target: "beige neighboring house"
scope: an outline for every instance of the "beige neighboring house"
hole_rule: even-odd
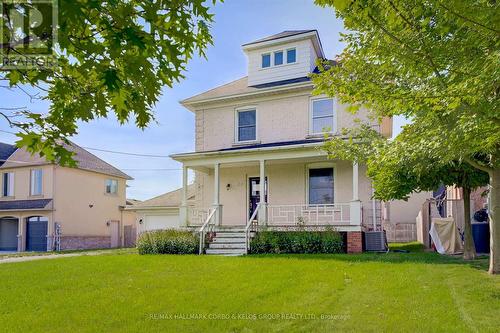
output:
[[[179,189],[166,193],[144,201],[135,203],[132,205],[127,205],[124,212],[134,214],[136,233],[139,234],[142,232],[163,229],[181,228],[180,227],[179,207],[181,206],[182,196],[182,189]],[[194,185],[188,185],[188,201],[193,201],[194,197]]]
[[[75,153],[74,158],[78,164],[77,168],[62,167],[48,162],[42,157],[32,155],[23,149],[17,149],[12,145],[0,144],[1,164],[0,168],[1,180],[0,217],[0,251],[41,251],[119,247],[123,240],[123,209],[126,204],[126,183],[131,177],[75,144],[66,147]]]
[[[347,111],[348,106],[324,95],[313,95],[314,86],[309,77],[310,73],[317,71],[316,60],[325,58],[318,32],[314,30],[287,31],[245,44],[241,46],[248,59],[247,76],[186,99],[180,103],[195,115],[195,151],[172,155],[172,159],[183,164],[183,193],[180,211],[181,226],[201,228],[202,232],[221,234],[229,229],[232,235],[239,239],[248,238],[249,231],[266,227],[280,229],[293,228],[300,224],[312,229],[332,226],[345,235],[348,252],[362,252],[362,232],[369,230],[380,229],[382,224],[382,204],[371,199],[372,191],[371,183],[366,174],[366,167],[343,160],[330,160],[320,148],[326,135],[339,135],[342,128],[356,126],[357,118],[369,123],[387,138],[392,136],[392,118],[386,118],[379,122],[369,119],[367,110],[361,110],[356,116]],[[236,248],[217,246],[208,239],[206,253],[244,253],[246,245],[239,244]],[[188,169],[195,172],[195,202],[188,202]],[[415,221],[416,215],[408,219]]]

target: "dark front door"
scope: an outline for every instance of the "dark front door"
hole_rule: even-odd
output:
[[[47,251],[47,227],[48,222],[46,218],[40,217],[32,217],[27,219],[27,228],[26,251]]]
[[[260,201],[260,192],[261,188],[260,183],[260,177],[250,177],[249,180],[249,211],[248,218],[250,218],[254,212],[257,207],[257,206]],[[265,179],[265,183],[266,183],[264,187],[266,202],[267,202],[268,198],[267,197],[268,193],[267,192],[267,176]]]

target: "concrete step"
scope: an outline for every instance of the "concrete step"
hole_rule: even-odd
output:
[[[245,227],[230,227],[232,228],[224,227],[216,227],[216,232],[243,232],[245,231]]]
[[[246,245],[246,244],[244,241],[243,243],[239,242],[240,243],[213,243],[209,244],[209,248],[212,249],[239,249],[244,250]]]
[[[238,238],[245,237],[245,233],[243,232],[224,232],[218,231],[215,233],[215,237],[232,238]]]
[[[242,243],[246,242],[246,238],[244,237],[213,237],[215,238],[211,241],[214,243]]]
[[[206,250],[206,254],[211,255],[244,255],[245,253],[245,249],[212,249],[210,248]]]

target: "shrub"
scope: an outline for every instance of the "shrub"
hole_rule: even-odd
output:
[[[197,254],[199,249],[199,236],[190,231],[177,230],[173,229],[168,229],[166,230],[156,230],[142,233],[137,242],[137,246],[139,254]]]
[[[325,231],[315,231],[311,232],[305,231],[264,231],[260,232],[251,240],[250,247],[250,251],[255,254],[270,253],[294,253],[298,254],[303,253],[339,253],[343,252],[343,237],[337,232],[333,230],[327,230]]]

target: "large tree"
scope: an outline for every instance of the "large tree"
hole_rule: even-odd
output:
[[[414,126],[411,130],[414,137],[412,141],[420,150],[427,151],[429,157],[443,162],[464,161],[478,169],[488,173],[490,180],[490,228],[491,236],[490,273],[500,273],[500,181],[500,19],[500,6],[497,1],[481,0],[470,2],[458,0],[434,0],[418,2],[399,0],[379,0],[349,1],[317,0],[318,5],[334,7],[338,17],[342,18],[348,32],[342,36],[347,46],[337,60],[338,66],[325,67],[322,73],[314,78],[318,91],[337,97],[341,102],[367,106],[377,116],[387,116],[402,115],[410,118]]]
[[[77,121],[87,122],[99,117],[108,117],[112,112],[121,124],[132,119],[138,127],[144,128],[154,120],[153,108],[159,97],[163,86],[169,87],[182,78],[187,62],[197,53],[203,56],[205,48],[213,42],[208,28],[214,19],[205,0],[107,0],[58,0],[57,44],[53,45],[56,61],[55,67],[24,70],[4,70],[0,63],[0,81],[8,83],[0,86],[3,96],[8,96],[9,90],[18,89],[26,93],[31,98],[40,98],[50,101],[50,110],[46,113],[38,114],[27,108],[13,109],[0,106],[1,115],[19,132],[17,145],[46,156],[50,160],[56,160],[63,164],[73,164],[70,153],[64,149],[63,143],[69,137],[77,133]],[[3,6],[4,12],[0,13],[0,24],[4,33],[0,38],[0,50],[4,55],[10,51],[15,52],[19,41],[14,39],[15,35],[6,33],[12,26],[12,10],[22,17],[28,15],[30,3]]]

